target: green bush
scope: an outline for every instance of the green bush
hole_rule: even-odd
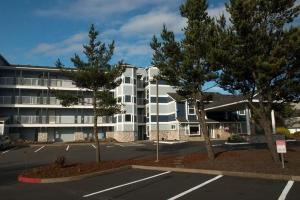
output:
[[[287,128],[283,127],[280,127],[276,128],[276,133],[282,135],[286,136],[284,137],[287,138],[291,138],[291,136],[290,132]]]
[[[246,139],[243,137],[239,135],[235,134],[233,135],[232,135],[228,138],[228,142],[231,143],[237,143],[246,142]]]

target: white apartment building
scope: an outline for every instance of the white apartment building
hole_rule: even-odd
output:
[[[19,138],[28,140],[49,141],[62,141],[89,140],[92,136],[93,119],[91,99],[83,89],[78,88],[57,69],[52,67],[17,65],[10,64],[0,55],[0,134],[7,134],[12,138]],[[148,139],[152,140],[156,139],[156,81],[152,78],[158,73],[158,69],[154,67],[142,68],[127,66],[126,70],[122,75],[122,83],[113,92],[119,103],[123,104],[125,113],[98,118],[98,132],[100,138],[111,137],[123,142]],[[158,93],[159,103],[159,120],[160,140],[203,140],[193,106],[189,106],[186,100],[177,94],[175,88],[160,80]],[[250,127],[249,112],[244,101],[241,101],[242,96],[226,95],[211,92],[213,99],[207,106],[207,121],[210,133],[212,138],[222,137],[224,132],[230,132],[250,134]],[[83,102],[77,105],[69,107],[63,107],[58,100],[50,93],[48,88],[78,94],[84,96]]]

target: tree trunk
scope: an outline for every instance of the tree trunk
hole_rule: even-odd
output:
[[[100,146],[99,141],[97,127],[98,129],[97,124],[97,110],[96,103],[97,105],[96,98],[96,91],[94,91],[93,94],[93,112],[94,116],[93,125],[93,132],[95,141],[96,149],[96,162],[99,163],[100,163],[101,159],[100,161]]]
[[[272,157],[274,161],[274,162],[278,163],[280,162],[279,157],[279,156],[276,149],[272,131],[271,124],[270,120],[263,114],[262,114],[259,120],[259,122],[264,131],[267,144]]]
[[[208,132],[208,128],[205,119],[205,112],[202,108],[199,112],[199,105],[198,107],[196,102],[195,104],[196,112],[198,119],[198,120],[200,123],[200,127],[202,131],[202,133],[204,137],[205,142],[208,155],[209,160],[212,161],[215,159],[215,155],[211,144],[210,137]]]

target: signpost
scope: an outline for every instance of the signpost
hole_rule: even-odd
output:
[[[284,168],[284,155],[282,154],[286,153],[286,144],[285,140],[276,140],[276,143],[277,153],[280,153],[281,154],[282,168]]]

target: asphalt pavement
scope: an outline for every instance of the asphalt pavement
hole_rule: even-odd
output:
[[[62,183],[44,184],[29,184],[17,182],[17,176],[22,170],[54,162],[55,158],[64,154],[68,162],[74,162],[95,161],[95,148],[93,144],[55,144],[53,145],[38,145],[23,147],[15,147],[0,152],[0,199],[46,199],[96,199],[141,199],[145,200],[150,199],[241,199],[299,199],[300,195],[300,183],[296,182],[290,183],[286,181],[276,181],[260,179],[251,179],[223,176],[218,177],[209,175],[184,173],[166,172],[151,171],[132,169],[99,176],[78,181]],[[156,155],[156,145],[152,142],[140,142],[136,143],[115,143],[101,144],[101,155],[102,160],[108,160],[152,157]],[[160,144],[160,150],[161,154],[184,154],[199,151],[206,152],[204,142],[188,142],[177,144]],[[233,147],[223,146],[223,141],[214,141],[215,148],[222,150],[256,148],[265,148],[265,145],[245,146],[237,146]]]
[[[299,199],[300,183],[295,181],[287,193],[284,192],[288,181],[276,181],[260,179],[251,179],[223,176],[208,175],[202,174],[181,173],[157,171],[151,171],[132,169],[126,170],[72,182],[44,184],[36,184],[18,183],[10,185],[0,186],[1,199],[6,199],[11,200],[18,199],[27,200],[37,199],[50,200],[57,199],[72,200],[76,199],[97,200],[153,200],[168,199],[172,200],[177,199],[223,199],[250,200],[283,199],[294,200]]]

